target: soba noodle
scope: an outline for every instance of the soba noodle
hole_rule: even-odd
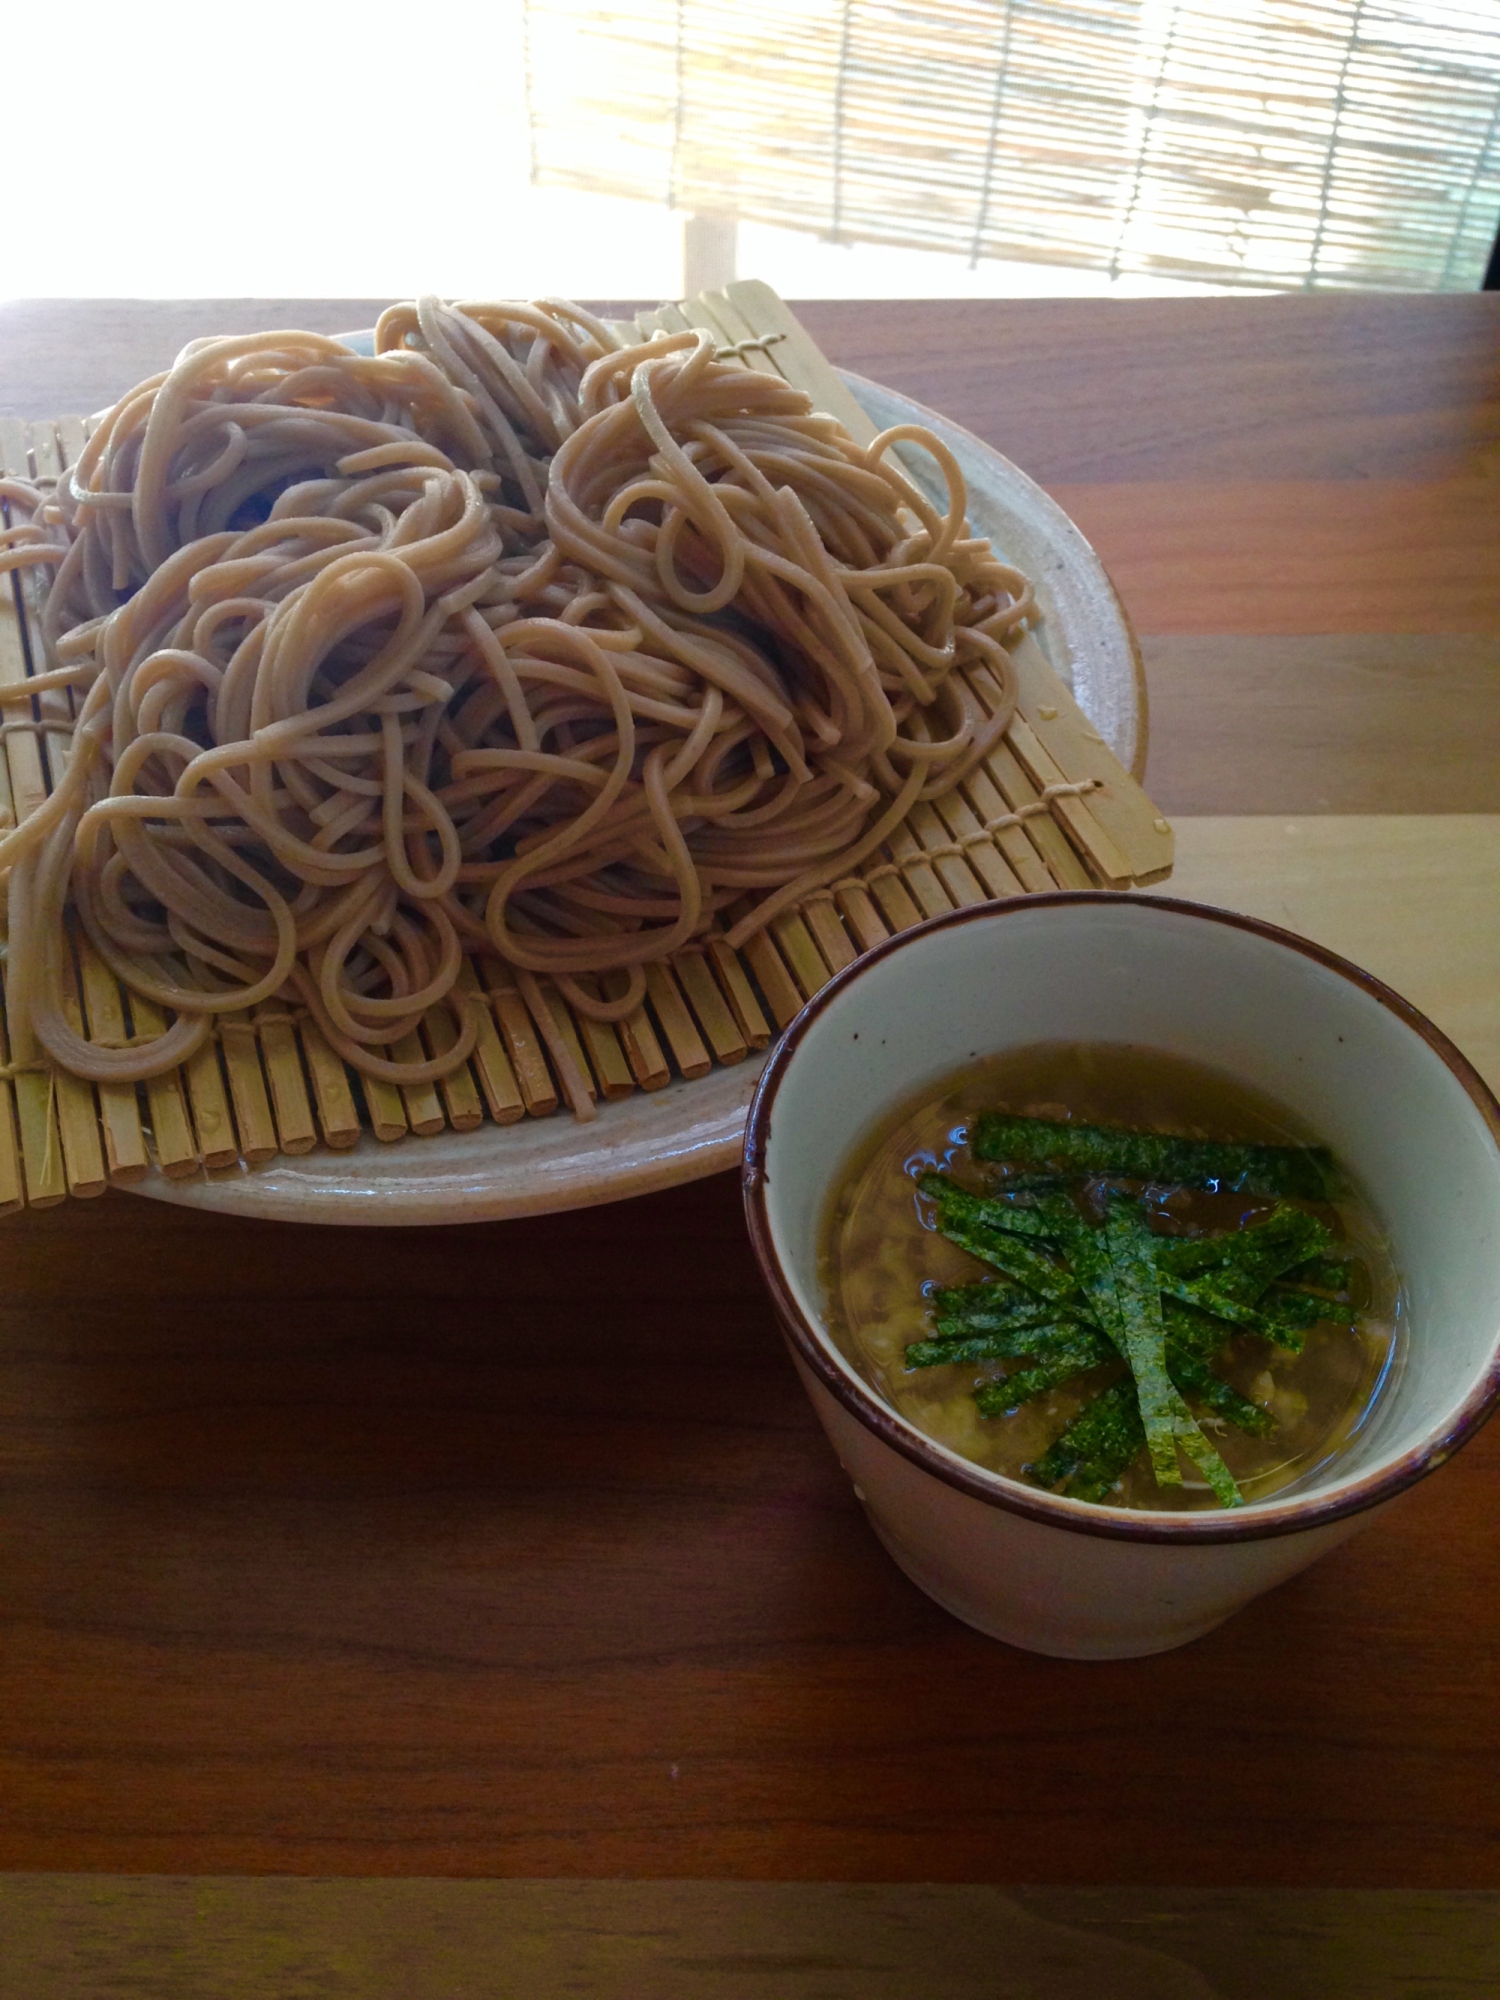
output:
[[[778,913],[858,867],[919,800],[942,796],[988,752],[1010,715],[981,712],[954,666],[980,660],[1010,690],[1004,635],[1032,608],[1026,581],[967,533],[962,475],[941,442],[913,426],[887,432],[866,450],[780,378],[744,369],[697,331],[623,347],[602,323],[568,303],[448,306],[429,299],[384,315],[371,358],[309,333],[201,340],[111,410],[53,495],[7,481],[0,567],[49,570],[42,670],[0,702],[66,689],[77,713],[64,772],[46,801],[0,839],[9,888],[9,1021],[17,1060],[35,1050],[81,1077],[126,1082],[165,1072],[203,1044],[218,1016],[274,1000],[307,1010],[337,1052],[365,1074],[407,1084],[446,1075],[473,1048],[479,1017],[457,982],[466,949],[498,954],[525,983],[545,974],[580,1013],[615,1020],[641,1004],[646,966],[712,931],[739,945]],[[76,1032],[64,1001],[68,909],[125,987],[174,1016],[165,1033],[109,1048]],[[390,1049],[445,1001],[457,1031],[441,1056],[399,1061]],[[889,454],[904,439],[930,453],[948,486],[938,511]]]

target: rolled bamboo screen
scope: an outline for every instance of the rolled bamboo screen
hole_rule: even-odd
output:
[[[1480,283],[1500,212],[1500,0],[831,0],[633,0],[607,7],[581,0],[527,0],[527,61],[534,178],[541,182],[627,195],[860,241],[1247,286],[1473,289]]]

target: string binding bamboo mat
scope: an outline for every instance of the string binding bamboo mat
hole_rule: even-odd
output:
[[[846,880],[811,895],[737,953],[712,935],[648,969],[647,1001],[614,1026],[574,1015],[554,987],[480,956],[465,961],[461,985],[482,998],[480,1039],[468,1063],[437,1084],[397,1087],[350,1071],[306,1016],[277,1000],[221,1022],[217,1035],[180,1069],[142,1085],[94,1084],[55,1070],[0,1076],[0,1214],[136,1183],[155,1169],[172,1179],[357,1143],[364,1132],[386,1142],[569,1113],[562,1078],[572,1070],[596,1102],[697,1078],[763,1049],[830,976],[880,940],[952,907],[1059,888],[1127,888],[1162,879],[1171,869],[1171,830],[1056,676],[1036,640],[1024,631],[1010,648],[1021,692],[1015,719],[985,765],[946,800],[917,806],[890,841]],[[794,316],[767,285],[745,281],[619,325],[630,334],[705,326],[748,367],[780,374],[867,443],[877,429]],[[66,766],[73,713],[71,691],[57,689],[10,708],[0,736],[0,824],[13,825],[39,805]],[[123,989],[75,927],[69,1012],[77,1030],[106,1045],[166,1025],[158,1009]],[[33,423],[0,417],[0,473],[56,481],[81,451],[92,424],[80,416]],[[22,685],[43,655],[32,637],[43,587],[40,569],[20,569],[0,588],[0,682]],[[415,1061],[451,1045],[452,1015],[441,1005],[392,1054]],[[985,668],[964,669],[979,702],[993,711],[1001,691]],[[0,1007],[0,1069],[10,1068],[9,1044]]]

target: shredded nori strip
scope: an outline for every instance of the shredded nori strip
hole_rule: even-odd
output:
[[[940,1173],[930,1172],[921,1176],[918,1185],[922,1193],[937,1202],[942,1218],[950,1218],[966,1227],[998,1230],[1047,1242],[1053,1235],[1040,1208],[1035,1205],[976,1195]]]
[[[1251,1332],[1297,1352],[1307,1329],[1321,1320],[1345,1318],[1328,1295],[1346,1292],[1351,1276],[1327,1224],[1288,1201],[1238,1230],[1182,1238],[1151,1230],[1137,1198],[1107,1181],[1204,1185],[1253,1194],[1324,1200],[1332,1189],[1332,1159],[1318,1149],[1213,1144],[1154,1134],[985,1114],[977,1123],[972,1149],[981,1159],[1045,1162],[1041,1170],[1012,1172],[989,1194],[977,1194],[940,1172],[924,1173],[918,1186],[936,1204],[938,1228],[949,1240],[1004,1274],[1002,1279],[944,1288],[934,1295],[935,1336],[906,1347],[908,1369],[999,1360],[1024,1364],[973,1392],[981,1417],[996,1417],[1121,1358],[1131,1371],[1095,1394],[1027,1475],[1073,1497],[1102,1501],[1144,1444],[1159,1484],[1182,1484],[1179,1450],[1197,1465],[1224,1506],[1243,1504],[1238,1487],[1184,1398],[1256,1437],[1275,1430],[1275,1418],[1219,1374],[1212,1360],[1236,1335]],[[1092,1226],[1057,1169],[1093,1181],[1088,1200],[1106,1203],[1104,1229]]]
[[[1118,1364],[1119,1358],[1112,1344],[1101,1334],[1085,1327],[1056,1328],[1054,1338],[1037,1346],[1033,1363],[977,1390],[974,1399],[982,1417],[1005,1415],[1026,1401],[1045,1394],[1084,1373],[1108,1363]]]
[[[1331,1248],[1334,1238],[1325,1225],[1303,1210],[1283,1205],[1253,1224],[1236,1231],[1200,1237],[1160,1237],[1154,1245],[1158,1267],[1164,1272],[1183,1277],[1220,1272],[1226,1288],[1242,1291],[1247,1303],[1253,1303],[1268,1284],[1300,1263]]]
[[[1076,1416],[1038,1461],[1026,1468],[1029,1477],[1039,1485],[1071,1497],[1101,1503],[1146,1443],[1133,1381],[1127,1377],[1105,1389]]]
[[[1175,1279],[1162,1276],[1162,1289],[1167,1295],[1196,1306],[1242,1330],[1257,1333],[1290,1352],[1300,1352],[1305,1344],[1305,1332],[1327,1316],[1325,1304],[1311,1295],[1292,1292],[1279,1293],[1257,1305],[1248,1304],[1233,1291],[1207,1277]]]
[[[1108,1235],[1093,1228],[1074,1210],[1071,1221],[1059,1208],[1056,1219],[1068,1257],[1097,1320],[1131,1368],[1154,1474],[1159,1484],[1181,1484],[1181,1471],[1177,1460],[1174,1391],[1166,1372],[1159,1286],[1153,1270],[1148,1287],[1138,1285],[1138,1270],[1127,1271],[1124,1298],[1118,1287],[1119,1272]]]
[[[1329,1199],[1332,1187],[1332,1159],[1325,1149],[1196,1140],[1156,1133],[986,1112],[977,1119],[970,1144],[975,1157],[986,1161],[1034,1164],[1077,1173],[1113,1175],[1153,1184],[1178,1184],[1312,1200]]]
[[[1049,1314],[1046,1304],[1023,1287],[996,1280],[984,1280],[968,1285],[941,1288],[932,1297],[936,1326],[940,1332],[995,1332],[1017,1320],[1032,1323]]]
[[[1110,1358],[1115,1349],[1098,1334],[1075,1320],[1060,1320],[1052,1310],[1044,1309],[1045,1315],[1022,1323],[1013,1321],[1000,1329],[986,1333],[956,1333],[907,1345],[904,1356],[907,1370],[958,1363],[1040,1356],[1051,1349],[1053,1335],[1067,1335],[1070,1350],[1089,1342],[1101,1346],[1101,1358]]]
[[[1109,1204],[1104,1235],[1113,1272],[1114,1290],[1128,1339],[1127,1356],[1134,1376],[1157,1484],[1181,1484],[1181,1474],[1175,1451],[1179,1449],[1201,1470],[1223,1506],[1239,1505],[1242,1497],[1227,1467],[1198,1424],[1169,1375],[1165,1352],[1166,1338],[1161,1299],[1162,1281],[1154,1260],[1154,1238],[1137,1207],[1117,1199]]]
[[[1064,1267],[1029,1247],[1025,1241],[1007,1232],[966,1224],[947,1201],[939,1205],[939,1229],[949,1240],[989,1264],[1042,1298],[1062,1306],[1076,1307],[1083,1303],[1077,1279]]]
[[[1059,1191],[1066,1186],[1066,1177],[1048,1170],[1033,1170],[1012,1171],[1005,1174],[994,1190],[997,1194],[1008,1195],[1015,1193],[1043,1193]]]
[[[1327,1256],[1311,1258],[1305,1263],[1288,1270],[1278,1282],[1290,1289],[1306,1289],[1315,1293],[1326,1293],[1342,1304],[1352,1298],[1353,1274],[1351,1263]]]
[[[1185,1396],[1192,1396],[1241,1430],[1257,1436],[1267,1436],[1277,1427],[1271,1413],[1245,1397],[1197,1355],[1169,1339],[1166,1347],[1167,1367],[1176,1386]]]
[[[1234,1336],[1237,1329],[1198,1308],[1166,1294],[1162,1301],[1163,1316],[1169,1342],[1204,1360],[1212,1360]]]

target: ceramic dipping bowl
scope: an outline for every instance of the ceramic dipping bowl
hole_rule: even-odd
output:
[[[1500,1399],[1500,1105],[1465,1058],[1431,1022],[1369,975],[1307,941],[1250,918],[1162,898],[1081,891],[959,910],[880,944],[824,987],[794,1021],[766,1068],[751,1111],[742,1176],[751,1240],[804,1385],[877,1534],[901,1568],[936,1601],[983,1633],[1044,1654],[1099,1659],[1149,1654],[1191,1641],[1350,1536],[1472,1437]],[[890,1112],[979,1058],[1056,1040],[1156,1047],[1230,1075],[1296,1112],[1361,1184],[1388,1235],[1403,1286],[1405,1333],[1382,1401],[1345,1451],[1292,1487],[1230,1512],[1151,1512],[1065,1499],[979,1467],[924,1435],[886,1403],[831,1340],[819,1272],[819,1244],[828,1202],[858,1141]]]

